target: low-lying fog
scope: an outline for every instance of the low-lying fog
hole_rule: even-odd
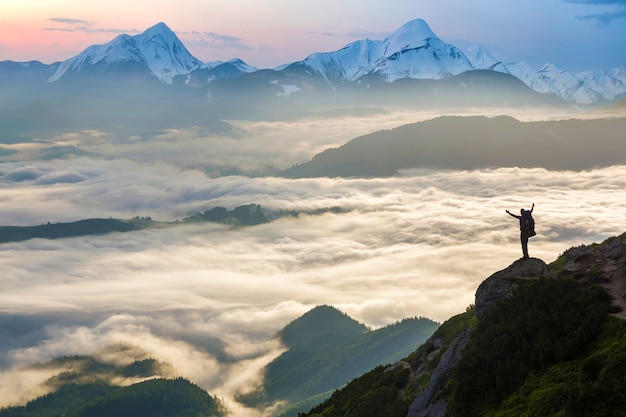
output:
[[[326,147],[340,145],[358,135],[401,124],[399,118],[383,115],[369,120],[310,120],[305,123],[236,123],[239,134],[233,138],[205,136],[199,130],[171,131],[154,138],[127,138],[126,142],[99,132],[83,132],[34,143],[4,147],[11,151],[0,166],[0,225],[32,225],[100,217],[150,216],[155,220],[174,220],[220,205],[230,208],[255,202],[268,209],[311,209],[339,206],[346,212],[283,219],[262,225],[232,230],[217,224],[187,225],[129,233],[55,240],[35,240],[0,245],[0,408],[41,394],[34,388],[50,374],[25,368],[30,365],[66,354],[96,354],[114,343],[137,345],[152,357],[173,364],[175,372],[206,388],[209,393],[226,398],[258,381],[258,370],[281,351],[273,336],[281,328],[316,305],[330,304],[374,329],[407,317],[424,316],[441,322],[473,303],[476,288],[485,278],[521,257],[518,224],[504,212],[534,205],[538,235],[530,241],[530,254],[549,263],[570,246],[597,242],[626,231],[626,165],[579,172],[507,168],[479,171],[407,171],[396,177],[379,179],[313,179],[293,180],[270,177],[216,176],[227,166],[249,173],[268,165],[282,169],[308,159]],[[41,151],[53,142],[83,150],[84,156],[56,160]]]

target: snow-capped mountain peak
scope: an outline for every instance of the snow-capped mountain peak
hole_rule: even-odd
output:
[[[614,68],[610,73],[602,69],[597,69],[585,71],[577,74],[577,78],[583,80],[595,91],[599,93],[604,97],[610,100],[614,99],[616,95],[626,93],[626,76],[622,75],[620,78],[619,68]]]
[[[372,72],[380,74],[387,82],[402,78],[416,78],[439,79],[458,74],[473,69],[471,63],[463,53],[454,46],[444,42],[433,32],[425,21],[421,19],[415,19],[405,24],[387,38],[382,41],[383,56]]]
[[[600,94],[592,89],[589,84],[583,80],[576,77],[575,75],[553,63],[548,63],[539,69],[537,73],[550,79],[553,83],[556,89],[557,94],[562,97],[571,102],[581,104],[592,104],[597,102],[602,98]]]
[[[436,36],[424,20],[416,19],[405,24],[383,40],[362,40],[351,43],[338,51],[326,53],[318,53],[310,55],[303,61],[294,63],[322,76],[333,86],[333,80],[353,82],[366,75],[375,75],[386,81],[390,82],[401,78],[416,78],[439,79],[473,69],[467,57],[455,47],[444,42]]]
[[[503,63],[495,58],[488,50],[483,47],[476,45],[474,45],[467,48],[463,51],[475,69],[495,69],[499,67],[503,66]]]
[[[437,37],[428,25],[423,19],[416,19],[406,23],[384,40],[383,43],[388,47],[387,52],[391,54],[407,49],[423,46],[428,39],[437,38]]]
[[[334,90],[345,84],[367,80],[366,86],[376,80],[390,82],[403,78],[424,79],[442,79],[476,69],[497,71],[515,76],[537,92],[557,95],[570,103],[585,105],[614,100],[626,93],[626,70],[622,67],[607,70],[594,70],[573,74],[553,64],[547,64],[537,70],[523,61],[504,63],[479,46],[470,47],[464,52],[440,39],[423,19],[415,19],[406,23],[382,40],[363,39],[350,43],[338,51],[313,53],[302,61],[285,64],[273,69],[277,72],[287,71],[288,77],[299,72],[307,77],[321,77]],[[133,36],[126,34],[120,35],[106,44],[90,46],[73,58],[49,66],[42,78],[51,83],[82,74],[103,74],[110,71],[119,75],[135,71],[151,74],[163,83],[173,83],[176,76],[185,75],[185,84],[191,86],[201,86],[223,78],[232,79],[258,70],[237,59],[204,63],[194,57],[165,23],[160,22],[142,32]]]
[[[188,73],[201,66],[202,62],[192,56],[183,44],[164,22],[160,22],[140,34],[133,36],[124,34],[118,36],[109,43],[91,46],[75,57],[61,63],[56,71],[47,82],[53,82],[59,80],[68,72],[79,72],[87,67],[94,67],[103,72],[112,64],[137,63],[145,65],[152,74],[164,83],[171,83],[175,76]]]

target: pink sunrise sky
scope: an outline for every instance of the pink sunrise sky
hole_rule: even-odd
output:
[[[422,17],[440,38],[461,48],[476,44],[483,46],[503,61],[526,61],[537,67],[548,62],[576,71],[599,67],[606,69],[626,65],[626,0],[488,0],[477,3],[464,0],[377,0],[369,1],[343,0],[181,0],[177,1],[147,0],[92,2],[80,0],[1,0],[0,5],[0,60],[24,61],[37,60],[48,63],[69,59],[91,45],[105,43],[122,33],[136,34],[161,21],[165,22],[178,36],[194,56],[205,62],[240,58],[250,65],[262,68],[268,68],[303,59],[311,53],[337,50],[357,39],[382,39],[410,20]]]

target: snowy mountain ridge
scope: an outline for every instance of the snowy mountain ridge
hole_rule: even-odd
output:
[[[518,78],[531,88],[537,92],[554,94],[573,104],[588,105],[604,100],[611,101],[616,97],[626,93],[626,72],[621,66],[607,71],[603,69],[596,69],[574,74],[552,63],[547,63],[537,70],[524,61],[505,63],[496,59],[486,50],[478,46],[474,46],[466,49],[466,53],[475,69],[488,69],[510,74]]]
[[[310,55],[298,64],[309,68],[326,79],[332,84],[331,80],[336,79],[343,81],[353,82],[364,76],[374,74],[386,81],[391,82],[403,78],[417,78],[440,79],[474,69],[469,61],[461,51],[452,45],[445,43],[435,35],[425,21],[421,19],[415,19],[405,24],[388,37],[381,41],[365,40],[356,41],[335,52],[317,53]]]
[[[332,86],[337,82],[354,82],[365,76],[375,75],[388,82],[404,78],[425,79],[435,80],[457,75],[466,71],[481,69],[491,70],[513,75],[537,92],[553,94],[573,104],[580,105],[589,105],[604,101],[611,101],[620,95],[626,94],[626,71],[621,66],[608,71],[600,69],[587,71],[575,75],[551,63],[546,64],[537,70],[524,61],[505,63],[499,60],[483,47],[473,46],[463,51],[441,40],[422,19],[415,19],[405,24],[388,37],[381,41],[367,40],[356,41],[335,52],[315,53],[298,62],[276,68],[280,70],[291,65],[303,67],[322,77]]]
[[[160,22],[140,34],[133,36],[125,34],[119,35],[109,43],[91,46],[75,57],[61,63],[58,69],[47,82],[53,82],[59,80],[68,72],[79,72],[88,66],[97,67],[104,71],[109,65],[133,62],[146,65],[150,72],[162,82],[170,84],[175,76],[187,74],[193,70],[205,65],[191,54],[165,23]]]
[[[546,64],[538,70],[523,61],[504,63],[496,58],[484,48],[475,46],[462,51],[456,47],[441,40],[422,19],[415,19],[408,22],[383,40],[358,40],[337,51],[313,53],[301,61],[283,65],[272,70],[279,72],[287,69],[302,71],[307,75],[321,77],[333,90],[345,83],[358,83],[364,77],[375,77],[386,82],[392,82],[404,78],[439,80],[476,69],[486,69],[513,75],[537,92],[553,94],[575,105],[590,105],[605,101],[609,102],[626,94],[626,71],[622,66],[608,70],[596,69],[574,74],[553,64]],[[106,44],[90,46],[78,55],[63,62],[53,64],[49,67],[54,71],[46,82],[53,83],[73,74],[90,71],[103,73],[113,67],[133,64],[145,69],[163,83],[171,84],[177,76],[186,76],[186,83],[191,86],[202,86],[220,78],[234,78],[258,70],[238,59],[204,63],[193,56],[165,23],[160,22],[140,34],[132,36],[123,33]]]

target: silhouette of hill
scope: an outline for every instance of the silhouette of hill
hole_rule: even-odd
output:
[[[35,238],[54,239],[103,234],[115,232],[129,232],[141,230],[148,228],[171,227],[182,223],[177,221],[171,222],[153,221],[151,217],[137,217],[130,219],[96,218],[64,223],[48,223],[35,226],[0,226],[0,243],[17,242]],[[329,212],[342,212],[339,207],[324,208],[311,211],[282,210],[269,212],[263,209],[259,204],[248,204],[229,210],[223,207],[217,207],[183,219],[183,223],[212,222],[226,224],[232,227],[252,226],[269,222],[282,217],[296,217],[301,214],[317,215]]]
[[[145,219],[133,219],[129,220],[111,219],[87,219],[74,222],[64,223],[49,223],[36,226],[0,226],[0,243],[13,242],[27,240],[35,238],[41,238],[52,239],[102,234],[113,232],[128,232],[142,229],[148,227],[151,222]]]
[[[278,401],[288,401],[291,406],[283,411],[283,416],[297,415],[297,412],[306,409],[362,373],[381,364],[393,363],[406,355],[422,343],[435,331],[439,324],[428,319],[420,318],[407,319],[374,331],[372,331],[331,306],[318,306],[284,328],[280,333],[280,338],[289,349],[267,365],[262,389],[240,396],[239,400],[250,406],[266,406]]]
[[[117,365],[103,362],[89,356],[70,356],[58,358],[42,364],[36,365],[34,369],[67,369],[45,382],[51,392],[36,399],[23,406],[5,408],[0,410],[0,417],[47,417],[66,416],[70,417],[125,416],[133,416],[142,415],[160,417],[177,416],[195,416],[218,417],[227,415],[222,402],[183,378],[167,379],[158,376],[172,372],[168,365],[148,358],[135,361],[126,365]],[[131,378],[142,381],[126,386],[119,386],[112,381]],[[132,346],[118,345],[109,348],[121,353],[134,349]]]
[[[152,379],[126,387],[122,387],[103,384],[66,384],[60,387],[58,391],[39,398],[22,407],[8,408],[0,411],[0,417],[50,417],[57,416],[80,417],[104,417],[115,416],[122,417],[147,416],[156,417],[189,416],[219,417],[228,415],[219,400],[209,395],[202,389],[186,380],[180,378],[175,380],[159,379]]]
[[[539,167],[558,170],[582,170],[604,165],[623,164],[626,159],[626,143],[623,139],[623,133],[626,129],[626,118],[609,119],[521,122],[509,116],[492,117],[476,116],[468,117],[445,116],[426,121],[407,125],[390,130],[379,131],[356,138],[337,148],[327,150],[317,155],[309,162],[295,166],[277,175],[289,178],[318,177],[378,177],[391,176],[404,169],[459,169],[463,170],[502,167]]]
[[[312,347],[319,344],[322,346],[337,346],[345,341],[361,335],[370,330],[366,326],[349,317],[332,306],[323,305],[314,308],[300,317],[293,321],[280,331],[279,335],[282,341],[287,347],[292,348],[309,345]]]

